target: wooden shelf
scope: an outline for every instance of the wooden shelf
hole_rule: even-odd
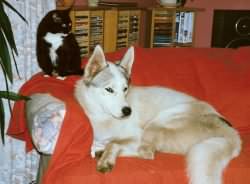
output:
[[[194,28],[196,16],[196,12],[203,10],[201,9],[182,7],[157,7],[153,8],[147,8],[147,18],[150,23],[150,25],[147,30],[147,35],[149,38],[146,45],[148,47],[192,47],[194,42]]]

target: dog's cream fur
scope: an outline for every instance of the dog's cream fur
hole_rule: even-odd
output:
[[[102,172],[110,171],[115,164],[117,156],[131,156],[149,159],[153,159],[155,151],[180,154],[186,155],[187,160],[187,169],[191,184],[222,184],[222,173],[229,161],[240,153],[241,147],[241,140],[236,130],[229,126],[224,118],[209,104],[183,93],[168,88],[156,87],[129,86],[129,79],[134,59],[134,51],[133,46],[128,50],[122,60],[117,64],[106,61],[104,54],[100,46],[97,46],[94,51],[87,64],[83,78],[78,81],[76,86],[75,93],[76,98],[84,109],[86,114],[89,118],[94,130],[94,141],[92,147],[92,152],[104,151],[97,162],[97,169]]]

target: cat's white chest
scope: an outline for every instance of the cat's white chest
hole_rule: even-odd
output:
[[[57,57],[56,50],[63,44],[63,40],[66,35],[67,37],[67,34],[61,33],[52,33],[48,32],[45,36],[44,38],[46,42],[50,43],[51,45],[49,53],[51,60],[54,65],[56,65],[56,61]]]

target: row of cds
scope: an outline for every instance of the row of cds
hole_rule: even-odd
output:
[[[98,44],[102,46],[103,46],[103,32],[104,26],[103,11],[94,11],[96,12],[92,12],[90,19],[90,50],[90,54],[94,49],[94,47]]]
[[[75,11],[75,15],[74,20],[75,20],[74,31],[76,38],[80,48],[81,53],[81,57],[89,55],[97,44],[103,45],[103,16],[104,12],[102,11]]]
[[[88,56],[93,52],[94,48],[97,44],[101,45],[105,51],[104,44],[104,33],[106,38],[111,37],[111,43],[114,36],[115,38],[115,44],[114,48],[118,49],[126,47],[137,44],[139,40],[140,13],[140,10],[118,10],[117,17],[108,17],[104,10],[75,10],[72,15],[73,15],[73,30],[80,48],[82,57]],[[108,25],[108,23],[105,23],[105,18],[117,20],[117,24],[113,25]],[[111,32],[117,35],[109,35]],[[104,24],[107,26],[104,28]],[[106,41],[110,41],[107,38]]]
[[[130,45],[134,45],[138,42],[139,36],[139,28],[140,12],[135,10],[136,11],[120,11],[118,17],[118,26],[117,35],[116,48],[118,49],[122,48],[127,47]]]
[[[89,39],[88,41],[89,33],[89,12],[87,11],[75,11],[75,15],[74,20],[75,18],[74,27],[74,33],[77,41],[80,48],[81,55],[82,57],[88,55],[89,51]]]
[[[118,15],[118,26],[117,35],[116,48],[119,49],[127,46],[128,35],[129,21],[129,11],[120,11]]]

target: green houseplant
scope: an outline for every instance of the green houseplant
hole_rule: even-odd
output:
[[[6,13],[4,7],[4,5],[8,7],[13,11],[27,23],[27,22],[23,16],[10,4],[5,0],[0,0],[0,75],[4,75],[4,81],[0,81],[5,83],[5,89],[0,89],[0,131],[2,143],[4,144],[4,140],[5,120],[5,116],[6,110],[5,112],[3,101],[6,100],[8,101],[10,113],[11,111],[10,100],[15,100],[13,101],[22,100],[26,100],[29,98],[24,96],[23,96],[9,90],[9,84],[14,82],[13,81],[13,77],[11,61],[11,57],[13,58],[16,70],[18,74],[18,71],[17,66],[15,58],[18,54],[15,42],[11,25],[9,18]]]

